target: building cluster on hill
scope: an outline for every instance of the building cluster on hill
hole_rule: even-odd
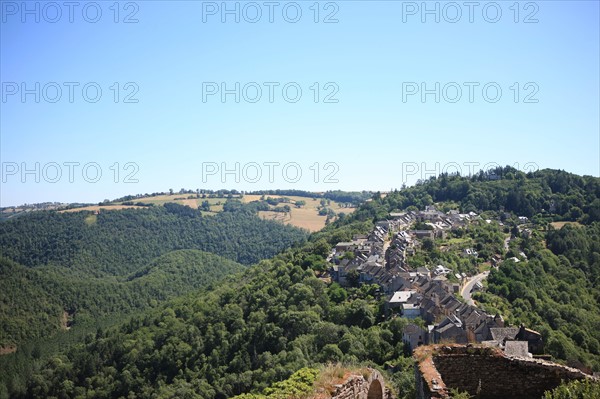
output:
[[[418,270],[412,270],[407,263],[407,257],[414,254],[421,245],[424,239],[445,238],[448,230],[466,226],[471,221],[480,217],[474,213],[462,214],[455,212],[444,213],[432,207],[427,207],[426,211],[394,213],[390,214],[390,219],[378,222],[370,235],[355,235],[352,241],[338,243],[333,250],[328,259],[332,264],[330,271],[333,280],[344,286],[352,285],[352,279],[358,279],[358,284],[369,283],[381,286],[385,294],[390,295],[405,285],[408,279],[415,277]],[[416,222],[420,222],[429,228],[411,231],[410,227]],[[435,274],[447,274],[450,270],[443,268],[436,268]]]
[[[422,328],[415,324],[409,324],[403,335],[403,340],[413,348],[425,344],[434,344],[448,342],[462,343],[462,344],[475,342],[503,348],[507,354],[519,356],[528,356],[528,354],[541,354],[543,350],[542,338],[539,333],[524,327],[506,327],[501,314],[491,315],[477,307],[464,303],[455,296],[455,285],[449,284],[447,279],[420,274],[412,282],[412,289],[408,291],[402,291],[396,294],[389,303],[391,307],[402,306],[401,316],[411,319],[419,317],[425,322],[426,328]],[[411,294],[399,295],[407,292]]]
[[[505,327],[503,318],[499,315],[490,315],[478,308],[458,299],[457,295],[467,280],[467,274],[454,274],[458,283],[451,283],[447,277],[453,271],[439,264],[431,270],[427,267],[411,268],[406,260],[423,245],[425,239],[445,238],[448,230],[464,227],[480,217],[474,213],[464,214],[454,211],[445,213],[428,206],[425,211],[390,213],[390,219],[378,222],[369,235],[355,235],[351,241],[338,243],[329,256],[331,279],[343,286],[377,284],[380,288],[380,294],[385,295],[388,313],[410,319],[421,318],[427,327],[423,328],[411,323],[404,332],[404,339],[413,349],[420,345],[444,342],[466,343],[471,342],[487,343],[518,354],[542,353],[540,333],[523,328]],[[468,248],[462,251],[461,256],[478,256],[475,250]],[[426,225],[427,229],[410,229],[416,225]],[[479,282],[474,289],[482,288]]]
[[[328,261],[332,263],[330,270],[332,279],[343,286],[348,286],[354,283],[363,284],[367,283],[378,284],[386,295],[390,295],[404,287],[409,286],[418,273],[429,273],[429,269],[421,268],[414,270],[408,265],[407,258],[415,253],[422,244],[424,239],[445,238],[448,230],[463,227],[472,221],[480,217],[474,213],[461,214],[456,211],[445,213],[437,210],[432,206],[423,211],[414,212],[390,213],[390,219],[378,222],[369,235],[355,235],[351,241],[338,243],[328,257]],[[444,276],[452,271],[439,264],[433,271],[434,276]],[[422,229],[410,229],[416,222],[427,227]],[[477,256],[473,249],[470,255]]]

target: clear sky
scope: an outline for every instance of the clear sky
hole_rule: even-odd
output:
[[[48,201],[95,202],[124,195],[187,188],[255,190],[269,188],[291,188],[311,190],[389,190],[442,171],[469,170],[509,164],[523,170],[550,168],[597,176],[600,172],[599,1],[460,1],[456,2],[354,1],[242,1],[26,2],[1,0],[0,63],[2,88],[0,110],[1,206]]]

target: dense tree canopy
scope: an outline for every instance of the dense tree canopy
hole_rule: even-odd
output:
[[[106,211],[96,215],[89,212],[60,213],[54,212],[37,212],[0,223],[0,255],[28,267],[51,265],[70,268],[74,272],[84,272],[97,275],[121,275],[135,271],[156,257],[175,249],[197,249],[223,256],[243,264],[250,264],[272,256],[306,237],[307,233],[299,229],[271,221],[262,220],[250,211],[225,212],[209,217],[202,217],[200,211],[174,203],[169,203],[162,206],[145,209],[126,209],[118,211]]]
[[[261,219],[250,211],[228,212],[210,217],[202,217],[200,212],[188,207],[172,203],[163,207],[101,212],[97,215],[90,212],[63,213],[42,211],[36,212],[0,223],[0,322],[0,347],[47,335],[57,330],[65,322],[60,319],[68,316],[69,324],[90,323],[97,317],[140,310],[164,300],[210,284],[231,273],[241,270],[241,265],[233,261],[249,264],[272,256],[295,243],[301,243],[308,234],[300,229]],[[223,256],[211,255],[206,251]]]
[[[357,362],[371,361],[381,365],[388,361],[401,361],[404,353],[401,330],[406,320],[396,319],[381,325],[374,324],[381,311],[376,301],[367,297],[350,302],[334,303],[330,299],[326,285],[315,277],[313,271],[285,261],[284,258],[263,262],[247,271],[244,276],[203,295],[191,295],[173,302],[146,315],[133,318],[119,328],[91,336],[82,344],[63,354],[52,357],[29,380],[26,390],[26,397],[66,397],[89,396],[113,398],[124,397],[135,393],[137,397],[189,397],[210,399],[262,390],[274,382],[288,378],[293,371],[315,364],[340,361]]]
[[[600,371],[600,289],[597,283],[600,270],[600,224],[595,223],[586,227],[573,228],[567,225],[558,232],[551,228],[546,235],[547,244],[555,253],[542,248],[541,238],[521,241],[520,246],[527,253],[528,261],[516,263],[510,260],[503,263],[498,270],[493,270],[489,278],[489,292],[501,298],[499,302],[493,295],[483,295],[478,298],[486,305],[500,307],[501,313],[510,315],[509,320],[515,323],[523,322],[541,332],[545,339],[545,350],[558,359],[562,359],[575,366],[584,365]]]
[[[537,215],[553,217],[559,220],[578,220],[584,223],[600,222],[600,179],[590,176],[578,176],[567,172],[546,169],[526,174],[511,167],[504,167],[476,174],[470,177],[444,174],[419,183],[415,186],[389,193],[385,197],[375,196],[373,201],[367,203],[350,217],[363,221],[369,218],[382,219],[391,211],[403,210],[412,206],[421,209],[428,205],[441,202],[455,202],[462,212],[501,211],[512,212],[521,216],[533,217]]]

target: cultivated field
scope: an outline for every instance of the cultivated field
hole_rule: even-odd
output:
[[[319,216],[320,199],[316,199],[297,196],[287,196],[290,200],[288,204],[291,208],[291,212],[286,214],[282,212],[264,211],[259,212],[259,216],[264,219],[275,220],[309,230],[311,232],[320,230],[325,226],[326,216]],[[188,198],[191,194],[175,194],[171,195],[163,195],[151,197],[143,197],[134,199],[129,202],[138,203],[153,204],[156,206],[174,202],[196,209],[200,207],[203,201],[208,201],[210,204],[210,212],[202,211],[203,215],[210,216],[222,211],[227,198]],[[143,208],[145,207],[134,205],[123,205],[123,203],[114,203],[116,204],[96,205],[60,211],[64,212],[95,211],[104,211],[125,209],[132,208]],[[327,207],[333,210],[337,214],[341,212],[345,213],[349,213],[353,212],[354,208],[344,208],[338,203],[331,201]],[[260,200],[262,195],[245,195],[241,200],[246,203]],[[306,204],[299,208],[295,206],[296,201],[304,201]],[[265,198],[269,197],[274,198],[281,198],[281,196],[270,195],[266,195]],[[284,202],[278,205],[281,206],[286,205]]]
[[[117,210],[133,208],[144,208],[144,207],[133,205],[110,204],[106,205],[95,205],[83,207],[64,210],[58,212],[70,212],[91,211],[100,211]]]
[[[174,194],[172,195],[162,195],[150,197],[144,197],[132,200],[132,202],[140,202],[157,205],[163,205],[166,203],[178,203],[196,209],[205,201],[208,201],[211,206],[211,212],[218,212],[222,211],[222,204],[228,199],[224,198],[196,198],[196,194]],[[193,196],[194,198],[187,198]]]
[[[287,224],[291,224],[298,227],[306,229],[312,232],[320,230],[325,226],[326,216],[320,216],[317,209],[320,205],[320,199],[315,199],[297,196],[287,196],[290,200],[289,206],[292,208],[290,214],[285,214],[281,212],[263,211],[259,212],[259,216],[265,219],[280,221]],[[354,208],[342,208],[339,203],[332,201],[327,207],[338,213],[350,213],[354,211]],[[246,195],[242,198],[244,202],[250,202],[260,200],[261,195]],[[294,205],[296,201],[304,201],[307,203],[299,209]],[[281,198],[281,196],[267,195],[264,197]],[[285,205],[283,202],[279,206]]]
[[[203,201],[208,201],[211,206],[211,212],[203,212],[203,214],[213,214],[222,211],[224,202],[226,201],[226,198],[187,198],[191,194],[175,194],[171,195],[163,195],[151,197],[143,197],[124,202],[133,202],[134,204],[140,202],[146,204],[163,205],[166,203],[178,203],[196,209],[201,205]],[[116,210],[134,208],[144,208],[146,207],[135,205],[124,205],[122,201],[118,203],[111,203],[100,205],[95,205],[59,211],[62,212],[97,211],[103,210],[101,211]]]

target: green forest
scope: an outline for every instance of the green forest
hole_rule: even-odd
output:
[[[0,259],[0,278],[3,288],[0,305],[0,341],[4,345],[21,343],[29,339],[49,336],[63,328],[81,325],[93,325],[96,318],[122,314],[157,306],[158,303],[219,281],[225,276],[244,270],[243,266],[233,261],[211,254],[196,250],[179,250],[170,252],[155,259],[146,267],[120,281],[115,278],[97,278],[73,277],[57,272],[51,268],[26,268],[6,259]],[[64,316],[67,320],[60,320]]]
[[[203,217],[199,211],[176,204],[143,209],[102,212],[96,215],[90,212],[64,213],[41,211],[0,223],[0,279],[2,286],[0,293],[0,347],[17,344],[33,338],[45,337],[65,326],[64,316],[69,326],[92,325],[97,317],[113,317],[154,306],[163,301],[209,285],[261,259],[268,258],[289,247],[306,239],[307,233],[299,229],[260,219],[250,211],[227,212],[211,217]]]
[[[579,221],[585,224],[600,221],[600,178],[589,176],[580,176],[563,171],[546,169],[526,174],[511,167],[505,167],[486,171],[467,177],[445,174],[419,182],[414,186],[394,191],[383,197],[367,203],[350,216],[356,220],[374,219],[381,220],[391,211],[400,211],[406,209],[422,209],[426,206],[436,203],[444,203],[448,206],[456,205],[463,212],[481,212],[485,211],[508,212],[527,217],[540,223],[545,221],[560,220]]]
[[[570,365],[575,367],[584,366],[596,371],[600,370],[600,287],[598,278],[600,274],[600,224],[596,223],[583,227],[572,227],[568,225],[559,230],[549,229],[545,234],[526,239],[519,239],[519,246],[527,255],[529,261],[516,263],[510,260],[504,262],[498,270],[492,270],[488,279],[489,289],[487,293],[474,296],[490,311],[508,315],[508,320],[514,325],[521,323],[531,326],[541,333],[545,340],[545,351],[556,358],[564,360]],[[545,237],[549,249],[544,248],[543,242]]]
[[[2,295],[2,318],[11,321],[3,339],[31,339],[25,326],[38,324],[55,311],[82,313],[85,308],[90,318],[115,312],[128,316],[108,328],[94,328],[63,349],[47,350],[26,344],[23,350],[0,358],[0,397],[29,398],[194,398],[211,399],[269,397],[293,384],[302,385],[315,378],[312,369],[328,363],[376,367],[384,372],[398,398],[414,398],[414,371],[409,349],[402,342],[402,332],[408,321],[402,318],[387,319],[376,285],[345,289],[319,278],[326,257],[336,243],[370,231],[374,223],[400,210],[422,209],[435,203],[439,209],[457,209],[504,221],[505,230],[481,224],[461,233],[475,242],[479,258],[467,261],[443,254],[433,241],[413,259],[415,266],[443,258],[459,270],[472,270],[498,253],[528,257],[519,263],[507,259],[489,275],[486,292],[475,297],[487,311],[500,311],[513,326],[522,323],[544,334],[545,351],[561,362],[600,372],[600,179],[551,170],[525,174],[508,167],[469,177],[444,175],[382,195],[377,193],[357,210],[307,237],[305,232],[275,223],[260,222],[251,206],[232,201],[221,215],[206,217],[179,206],[102,213],[98,215],[40,212],[0,223],[2,285],[9,287]],[[518,227],[517,216],[527,216],[530,235]],[[557,229],[549,223],[566,220],[574,223]],[[507,254],[503,246],[504,236],[512,237]],[[559,389],[549,397],[567,397]],[[37,337],[51,332],[39,330]]]
[[[69,269],[69,273],[85,273],[99,276],[108,275],[122,275],[133,272],[146,265],[153,259],[169,251],[180,249],[196,249],[216,254],[246,265],[272,256],[293,244],[306,238],[307,234],[298,229],[273,222],[263,221],[250,211],[242,209],[238,212],[224,212],[213,217],[203,217],[200,211],[173,202],[162,206],[140,209],[129,209],[101,212],[97,215],[90,212],[59,213],[55,212],[35,212],[27,216],[9,220],[0,224],[0,241],[1,255],[27,267],[52,266]]]
[[[87,336],[85,342],[64,353],[52,356],[38,369],[31,370],[26,386],[13,387],[13,397],[19,397],[14,389],[19,388],[25,397],[129,397],[133,392],[135,397],[184,398],[188,397],[201,398],[229,397],[250,391],[262,390],[274,382],[288,378],[292,372],[313,364],[339,361],[350,362],[365,362],[382,365],[389,361],[410,371],[404,375],[407,390],[412,389],[412,364],[405,356],[401,337],[406,321],[400,318],[381,324],[381,304],[366,290],[354,293],[357,299],[347,302],[334,285],[328,289],[311,271],[289,262],[295,253],[288,253],[274,260],[264,261],[246,271],[235,284],[231,282],[201,295],[189,295],[139,317],[135,317],[117,328]]]

